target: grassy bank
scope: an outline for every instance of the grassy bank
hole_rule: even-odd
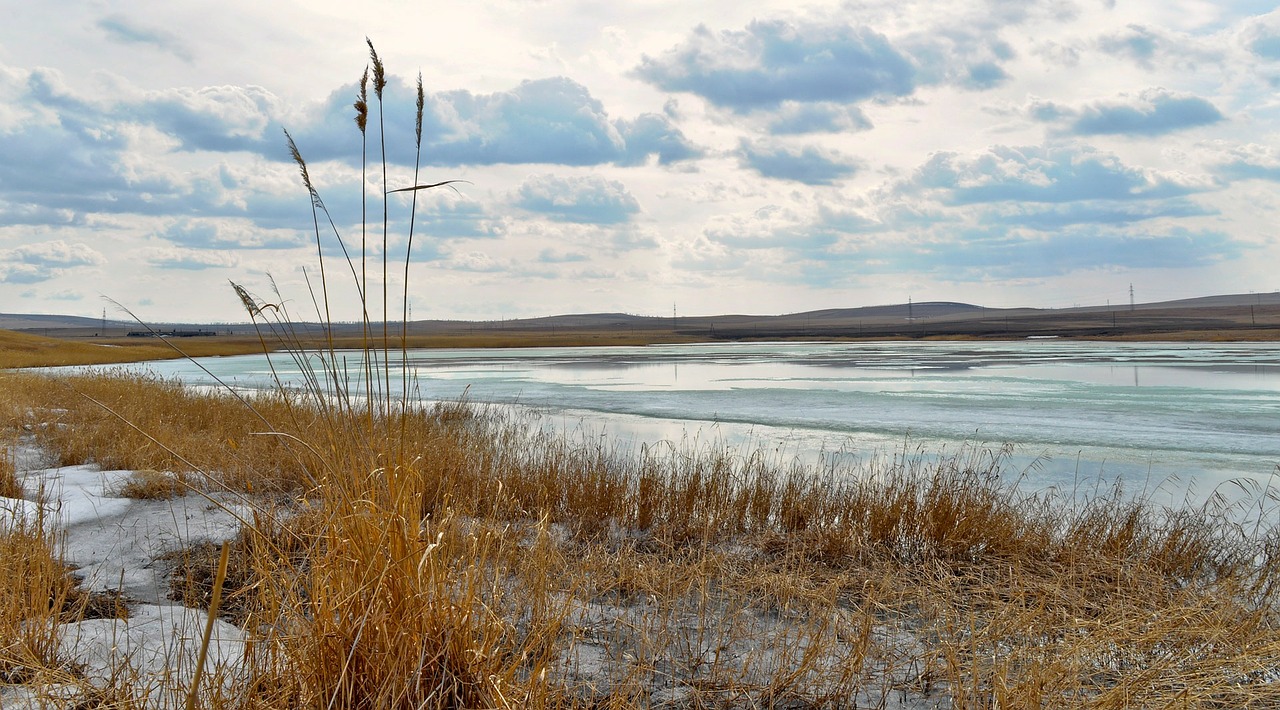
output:
[[[245,404],[145,378],[98,376],[57,380],[14,373],[3,378],[0,415],[7,436],[30,435],[64,464],[95,461],[105,466],[173,472],[189,495],[228,489],[244,494],[257,510],[234,545],[222,612],[249,631],[257,651],[240,687],[215,707],[644,707],[667,702],[679,707],[873,706],[908,700],[957,706],[1222,706],[1279,702],[1280,635],[1275,632],[1278,539],[1272,530],[1243,530],[1209,509],[1169,511],[1114,495],[1082,501],[1022,494],[999,477],[1000,452],[969,451],[943,461],[908,454],[875,469],[808,471],[762,457],[715,450],[616,452],[598,444],[572,445],[464,406],[387,413],[274,395]],[[47,533],[9,533],[1,588],[7,643],[0,662],[9,681],[75,674],[49,655],[50,639],[74,608]],[[216,555],[196,550],[179,556],[174,591],[193,605],[209,601]],[[132,708],[127,681],[111,695]]]
[[[0,330],[0,370],[14,368],[113,364],[177,358],[187,356],[196,357],[262,353],[262,344],[255,338],[185,339],[171,347],[158,339],[150,338],[125,338],[82,340],[74,341]]]

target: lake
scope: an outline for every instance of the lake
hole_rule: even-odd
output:
[[[1268,483],[1280,463],[1280,344],[1103,343],[1049,340],[1012,342],[753,343],[627,347],[442,350],[412,350],[408,358],[416,396],[426,400],[467,399],[528,408],[543,425],[561,428],[578,437],[606,437],[624,447],[663,440],[719,446],[763,448],[782,461],[843,457],[865,461],[906,451],[952,452],[971,445],[1013,445],[1007,475],[1025,475],[1025,485],[1036,488],[1107,484],[1119,479],[1131,490],[1152,492],[1161,503],[1202,499],[1224,482],[1239,478]],[[271,386],[270,372],[263,355],[200,359],[201,364],[227,383],[250,389]],[[193,384],[213,383],[193,362],[164,361],[137,366]],[[271,357],[284,380],[298,383],[297,368],[286,354]],[[359,353],[351,353],[348,368],[354,378],[360,373]]]

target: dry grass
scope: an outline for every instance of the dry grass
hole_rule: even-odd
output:
[[[101,338],[88,341],[73,341],[0,330],[0,369],[125,363],[182,357],[184,353],[192,357],[245,354],[261,351],[261,345],[255,338],[218,338],[186,339],[174,343],[178,350],[157,339],[147,338]]]
[[[278,397],[262,396],[253,401],[257,414],[232,397],[184,390],[178,383],[123,373],[102,376],[52,377],[18,372],[0,376],[7,397],[0,397],[0,424],[7,421],[11,427],[36,429],[39,439],[56,454],[59,466],[94,462],[107,469],[171,471],[181,483],[199,488],[208,484],[200,473],[217,470],[219,485],[260,493],[297,488],[309,477],[306,462],[282,444],[281,437],[266,431],[259,414],[288,421],[291,428],[304,431],[315,424],[314,413],[299,410]],[[32,401],[43,404],[35,423],[29,412]]]
[[[22,483],[18,480],[12,453],[7,447],[0,446],[0,498],[21,499],[24,493]]]
[[[116,492],[119,496],[139,500],[165,500],[184,495],[192,488],[185,475],[157,471],[150,469],[134,470],[129,477],[119,488]]]
[[[32,617],[48,616],[52,600],[66,597],[68,585],[63,571],[56,563],[43,539],[29,532],[7,529],[0,536],[0,550],[6,561],[0,593],[0,638],[5,639],[0,654],[0,675],[6,683],[24,682],[24,674],[28,668],[51,665],[52,655],[48,638],[42,634],[31,634],[26,623]]]
[[[87,599],[77,590],[75,581],[54,554],[52,535],[45,530],[43,520],[27,520],[0,509],[0,602],[0,683],[27,683],[68,676],[56,657],[58,623],[82,617]]]

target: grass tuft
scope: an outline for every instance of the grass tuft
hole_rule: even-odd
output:
[[[14,462],[13,455],[7,447],[0,446],[0,498],[20,499],[24,497],[24,487],[18,478]]]
[[[119,488],[117,492],[118,496],[139,500],[165,500],[185,495],[188,491],[191,484],[186,480],[186,476],[172,473],[156,471],[151,469],[134,470],[129,477]]]

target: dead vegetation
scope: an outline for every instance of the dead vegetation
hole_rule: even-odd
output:
[[[0,498],[19,499],[23,497],[23,487],[18,479],[12,453],[6,446],[0,449]]]
[[[248,337],[185,340],[172,346],[160,338],[96,338],[80,340],[58,339],[0,329],[0,369],[38,367],[72,366],[123,363],[162,359],[243,354],[261,351],[261,342]]]

